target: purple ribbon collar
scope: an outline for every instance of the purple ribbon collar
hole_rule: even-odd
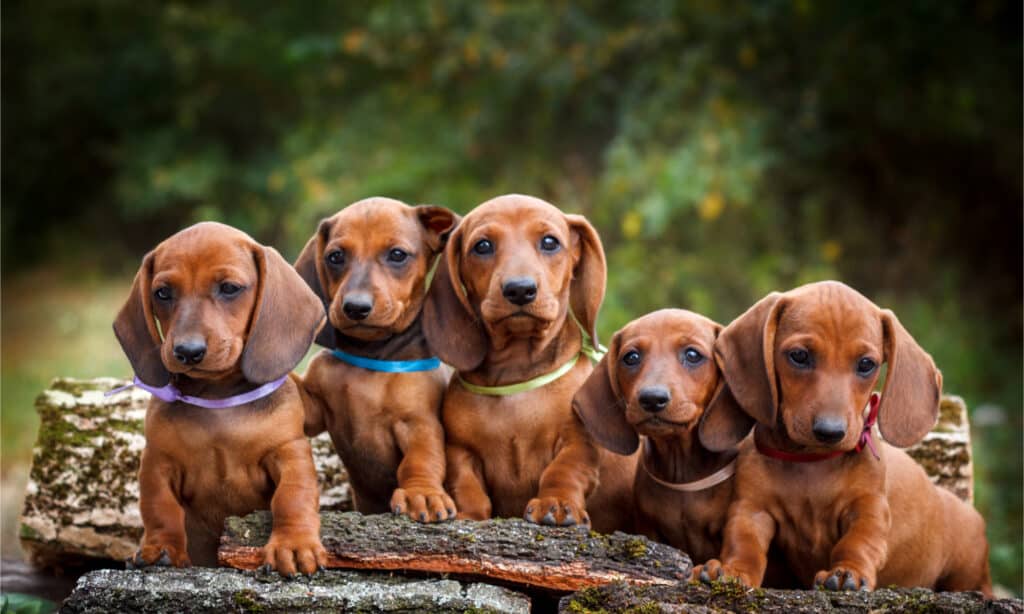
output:
[[[167,403],[179,402],[210,409],[217,409],[228,408],[246,404],[270,395],[282,386],[288,377],[287,373],[280,378],[262,385],[248,392],[220,399],[206,399],[189,395],[183,395],[173,384],[169,383],[161,388],[148,385],[135,376],[132,383],[109,391],[104,396],[109,396],[133,387],[138,387]]]

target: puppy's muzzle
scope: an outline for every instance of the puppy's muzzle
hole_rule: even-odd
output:
[[[345,297],[342,307],[343,311],[348,318],[354,321],[366,319],[372,311],[374,305],[371,298],[362,294],[353,294]]]
[[[668,405],[671,400],[671,395],[668,389],[663,386],[649,386],[641,389],[638,395],[638,402],[644,410],[650,413],[657,413],[663,411]]]
[[[511,303],[520,306],[524,306],[534,301],[537,295],[537,285],[534,279],[527,277],[511,278],[502,285],[502,295]]]
[[[173,349],[173,354],[176,360],[185,365],[195,365],[200,363],[206,355],[207,347],[205,342],[201,340],[187,340],[175,345]]]
[[[816,439],[822,443],[831,444],[837,443],[845,438],[847,430],[847,425],[845,420],[841,418],[822,416],[818,416],[814,418],[812,426],[812,431]]]

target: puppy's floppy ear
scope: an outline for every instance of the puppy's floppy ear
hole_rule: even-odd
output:
[[[309,240],[297,259],[294,266],[299,275],[322,302],[325,313],[329,311],[329,306],[332,299],[327,293],[328,286],[323,261],[326,240],[333,226],[333,218],[324,218],[319,224],[317,231]],[[331,349],[335,348],[337,344],[337,331],[329,321],[324,324],[314,341],[319,345]]]
[[[430,205],[419,205],[414,208],[418,218],[425,231],[427,244],[434,253],[440,252],[444,247],[450,235],[459,222],[459,216],[447,208]]]
[[[880,404],[878,418],[880,431],[887,442],[897,447],[907,447],[919,442],[936,423],[941,394],[942,378],[930,355],[923,350],[905,329],[891,310],[879,310],[883,327],[885,354],[888,367]]]
[[[170,380],[170,374],[163,364],[160,354],[161,340],[154,318],[151,305],[151,286],[153,261],[155,252],[151,252],[144,257],[140,268],[136,274],[127,300],[120,310],[113,324],[115,335],[128,358],[136,376],[146,384],[159,387],[166,385]]]
[[[713,398],[705,410],[701,418],[698,430],[698,436],[703,446],[709,450],[719,452],[733,449],[749,434],[756,421],[740,407],[728,386],[723,379],[719,385]]]
[[[779,402],[774,361],[775,331],[786,302],[782,294],[773,292],[761,300],[723,329],[716,340],[714,349],[715,357],[733,399],[746,413],[762,424],[774,425]]]
[[[613,338],[608,352],[601,360],[573,397],[572,406],[589,433],[597,443],[618,454],[629,455],[635,452],[639,444],[639,438],[635,429],[625,418],[624,407],[618,387],[615,370],[617,363],[620,335],[616,334]]]
[[[595,229],[582,215],[565,215],[575,240],[579,241],[579,259],[575,266],[570,292],[570,306],[596,347],[598,343],[597,330],[597,322],[598,312],[605,294],[607,271],[605,255],[600,239]]]
[[[459,371],[471,371],[481,364],[486,356],[488,341],[483,327],[468,301],[462,281],[459,275],[461,258],[461,245],[462,227],[452,233],[436,271],[424,303],[422,324],[424,335],[430,348],[439,358]]]
[[[241,358],[241,370],[248,380],[255,383],[266,383],[284,376],[301,361],[325,319],[323,303],[296,272],[275,249],[254,243],[253,252],[259,275],[254,311],[247,340]]]

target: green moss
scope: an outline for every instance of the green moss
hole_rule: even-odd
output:
[[[545,540],[544,534],[540,533],[536,533],[534,537],[535,541],[540,542]]]
[[[601,594],[599,588],[587,588],[581,590],[574,594],[572,598],[568,603],[566,611],[578,614],[600,614],[608,612],[602,606]]]
[[[624,545],[624,550],[630,559],[640,559],[647,555],[648,550],[644,539],[638,538],[634,538],[627,541]]]
[[[235,604],[241,611],[253,614],[263,612],[267,609],[257,600],[255,591],[247,589],[234,593],[233,600]]]

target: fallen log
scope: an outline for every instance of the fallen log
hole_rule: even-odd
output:
[[[139,389],[131,389],[105,398],[104,393],[128,382],[111,378],[84,380],[58,378],[35,400],[40,423],[20,524],[21,545],[33,565],[40,568],[73,568],[89,565],[91,559],[124,560],[135,551],[143,531],[138,508],[137,475],[141,451],[144,446],[143,423],[150,394]],[[326,434],[312,440],[315,460],[320,480],[322,509],[351,510],[347,475]]]
[[[327,613],[346,611],[371,612],[486,612],[524,614],[530,611],[529,597],[501,587],[437,579],[413,579],[377,574],[350,572],[322,572],[310,577],[283,579],[275,573],[256,573],[224,569],[194,568],[190,569],[152,568],[142,571],[112,570],[94,571],[80,578],[75,590],[63,603],[61,612],[72,614],[105,614],[111,612],[143,612],[158,614],[187,612],[194,613],[257,612],[265,614],[300,612]]]
[[[89,559],[122,560],[134,552],[142,531],[137,502],[137,475],[139,456],[144,443],[142,424],[150,394],[135,388],[105,398],[103,393],[128,382],[112,378],[81,380],[58,378],[35,400],[41,423],[20,524],[21,544],[37,567],[77,567]],[[923,442],[908,450],[938,484],[969,500],[973,490],[970,442],[966,407],[960,397],[943,397],[938,424]],[[321,484],[321,508],[325,510],[351,510],[347,475],[326,434],[312,440]]]
[[[858,613],[883,612],[916,614],[921,612],[957,614],[970,613],[1014,614],[1024,612],[1024,603],[1019,599],[987,600],[978,592],[938,593],[923,589],[888,589],[848,592],[748,589],[732,583],[716,583],[709,585],[684,583],[671,586],[637,586],[624,583],[615,583],[601,587],[586,589],[561,598],[558,611],[569,613],[601,612],[607,614],[625,612],[755,612],[789,614],[828,612]]]
[[[621,532],[603,535],[576,528],[543,527],[519,519],[476,521],[463,520],[431,524],[416,523],[403,516],[326,512],[321,514],[321,539],[328,552],[328,568],[427,572],[437,574],[450,574],[498,582],[517,588],[568,592],[621,580],[637,584],[674,584],[689,577],[692,565],[687,555],[671,547]],[[252,570],[262,565],[262,548],[270,535],[271,519],[269,512],[259,512],[242,518],[233,517],[226,521],[218,556],[220,565]]]

